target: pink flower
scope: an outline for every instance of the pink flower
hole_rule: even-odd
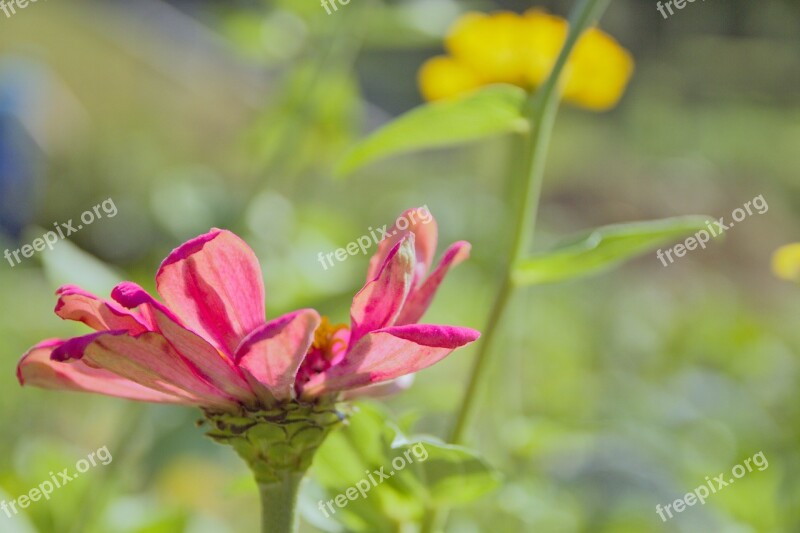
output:
[[[394,227],[371,260],[365,286],[354,297],[351,309],[351,327],[335,326],[312,309],[301,309],[266,322],[263,279],[256,255],[241,239],[229,231],[217,229],[184,243],[167,257],[156,274],[157,289],[165,304],[161,303],[131,281],[120,284],[112,292],[112,301],[105,301],[74,286],[62,286],[55,311],[61,318],[83,322],[97,332],[68,340],[50,339],[36,345],[22,357],[17,371],[20,384],[53,389],[92,392],[135,400],[192,405],[224,411],[299,399],[305,401],[385,383],[426,368],[479,337],[479,332],[467,328],[418,324],[449,268],[468,258],[470,246],[465,242],[455,243],[446,251],[438,267],[428,276],[437,242],[437,225],[428,213],[428,223],[411,223],[405,231]]]

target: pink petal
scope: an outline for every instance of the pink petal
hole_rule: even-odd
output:
[[[141,287],[131,282],[124,282],[113,289],[112,297],[123,306],[129,308],[141,307],[147,316],[151,316],[158,329],[170,343],[174,349],[193,365],[202,377],[218,389],[244,403],[252,402],[255,397],[247,382],[231,359],[221,353],[195,333],[182,326],[172,312],[151,296]]]
[[[251,378],[251,384],[268,390],[271,396],[278,400],[287,400],[292,398],[297,372],[314,340],[314,333],[321,321],[319,314],[313,309],[303,309],[280,317],[266,324],[255,331],[244,340],[238,350],[236,358],[240,366]],[[265,400],[269,402],[270,396],[266,396]]]
[[[79,360],[67,362],[55,362],[50,359],[52,351],[62,345],[64,341],[56,339],[51,339],[38,344],[26,353],[20,361],[17,370],[17,376],[21,385],[25,386],[29,385],[52,390],[63,390],[96,393],[130,400],[190,405],[194,403],[188,398],[156,391],[120,377],[105,370],[92,368]]]
[[[55,310],[56,314],[64,319],[82,322],[94,329],[99,331],[108,330],[124,330],[132,334],[136,334],[148,331],[143,319],[124,309],[115,303],[104,301],[92,294],[72,285],[64,285],[56,293],[59,297]]]
[[[148,388],[170,394],[178,394],[192,399],[195,404],[213,408],[226,409],[235,407],[236,403],[222,392],[205,381],[190,364],[181,357],[161,334],[153,332],[146,332],[134,338],[120,331],[96,333],[81,337],[70,339],[53,351],[51,358],[55,361],[66,361],[72,359],[79,359],[91,367],[103,369]]]
[[[401,214],[388,232],[388,237],[379,244],[376,254],[371,258],[367,276],[367,282],[375,279],[386,261],[392,249],[405,237],[409,234],[414,234],[415,240],[416,264],[414,270],[414,281],[422,279],[428,271],[432,263],[437,244],[438,232],[437,224],[427,207],[421,207],[408,210]],[[406,228],[401,230],[400,227]]]
[[[477,340],[480,335],[477,331],[467,328],[431,325],[407,325],[392,327],[370,333],[354,346],[343,362],[323,373],[317,375],[304,385],[302,394],[304,398],[311,398],[326,393],[356,388],[397,378],[404,375],[416,372],[434,364],[448,355],[454,350]]]
[[[414,243],[414,235],[409,235],[401,241],[397,243],[388,256],[382,270],[374,280],[368,282],[354,298],[351,308],[351,321],[352,327],[350,340],[351,345],[355,343],[368,332],[393,325],[410,291],[415,262]]]
[[[184,244],[172,252],[162,264],[156,278],[158,290],[166,303],[189,329],[196,332],[227,355],[232,356],[242,339],[265,322],[265,294],[261,270],[255,254],[243,240],[229,231],[216,229]]]
[[[451,268],[457,265],[469,257],[471,245],[464,241],[459,241],[448,248],[436,269],[422,285],[412,291],[396,322],[397,325],[403,325],[417,323],[428,309],[441,283]]]

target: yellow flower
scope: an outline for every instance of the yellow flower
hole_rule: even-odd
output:
[[[549,14],[539,9],[531,9],[523,17],[524,30],[522,36],[520,53],[523,57],[524,76],[529,87],[534,88],[542,84],[548,77],[560,52],[568,32],[568,25],[565,19]]]
[[[623,48],[610,36],[595,28],[591,28],[584,33],[576,44],[568,64],[569,69],[563,95],[564,100],[585,108],[600,111],[614,107],[621,97],[633,71],[633,60],[629,52]]]
[[[794,243],[782,246],[775,251],[772,257],[772,269],[775,276],[781,279],[791,281],[800,282],[800,243]]]
[[[519,84],[523,82],[521,43],[520,38],[524,31],[522,20],[517,14],[510,12],[499,12],[490,16],[482,13],[470,12],[461,17],[454,25],[445,41],[446,48],[455,60],[470,69],[485,83],[504,83]]]
[[[449,55],[432,58],[424,64],[419,73],[419,85],[424,98],[431,101],[459,95],[481,86],[496,83],[510,83],[532,91],[547,79],[566,38],[568,27],[567,20],[533,8],[523,15],[504,11],[491,14],[469,12],[457,20],[446,38],[445,45]],[[604,110],[613,107],[620,99],[633,71],[633,60],[630,53],[608,35],[597,29],[589,29],[580,37],[565,68],[563,101],[592,110]]]
[[[425,62],[419,72],[419,84],[422,95],[428,101],[432,101],[447,98],[468,92],[482,85],[481,81],[475,73],[467,67],[447,56],[437,56]]]

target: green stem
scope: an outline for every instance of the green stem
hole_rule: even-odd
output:
[[[484,329],[470,376],[470,380],[463,398],[460,409],[450,436],[450,442],[454,444],[460,444],[473,415],[478,395],[478,390],[482,382],[481,378],[485,373],[488,360],[487,354],[502,315],[512,291],[510,277],[507,272],[503,277],[490,312],[487,323]]]
[[[526,255],[532,242],[539,203],[547,153],[560,99],[559,84],[562,71],[576,42],[585,29],[605,10],[611,0],[580,0],[570,19],[570,31],[548,79],[529,100],[526,107],[526,117],[530,125],[530,131],[524,149],[525,164],[521,173],[520,200],[514,219],[513,237],[499,288],[490,312],[470,375],[469,382],[450,437],[451,443],[461,443],[472,419],[483,382],[487,373],[489,348],[514,288],[512,280],[512,275],[515,264]]]
[[[526,118],[530,126],[524,149],[524,164],[519,179],[520,200],[514,218],[513,235],[510,248],[504,264],[502,278],[489,315],[470,375],[469,381],[449,441],[458,444],[462,442],[474,415],[482,387],[487,375],[489,349],[514,289],[512,275],[516,263],[525,257],[532,242],[540,198],[547,153],[560,100],[559,84],[562,72],[579,37],[592,22],[598,19],[611,0],[580,0],[573,10],[570,20],[570,31],[548,79],[528,101],[526,107]],[[421,531],[425,533],[437,531],[446,519],[445,512],[432,511],[424,519]]]
[[[562,72],[578,39],[587,27],[596,20],[609,4],[611,0],[580,0],[573,10],[570,20],[570,31],[548,79],[529,100],[526,106],[526,117],[530,125],[529,133],[524,148],[524,165],[519,177],[520,200],[515,215],[511,245],[505,261],[501,282],[495,297],[470,375],[469,381],[449,441],[456,444],[462,442],[473,417],[483,383],[486,379],[489,359],[488,355],[490,347],[514,289],[512,274],[516,263],[525,257],[532,243],[541,192],[547,153],[560,100],[559,84]],[[430,533],[439,529],[446,520],[446,511],[439,512],[435,510],[425,516],[421,529],[422,533]]]
[[[274,483],[259,483],[259,487],[262,510],[262,533],[294,533],[297,527],[296,504],[303,473],[291,472],[285,472],[281,480]]]

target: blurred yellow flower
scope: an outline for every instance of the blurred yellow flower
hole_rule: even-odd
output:
[[[775,251],[772,258],[772,270],[776,277],[790,281],[800,282],[800,243],[793,243],[782,246]]]
[[[566,38],[568,30],[568,25],[566,20],[560,17],[552,15],[540,9],[533,9],[523,14],[523,31],[521,38],[519,53],[523,59],[523,74],[528,87],[537,87],[545,81],[550,73]]]
[[[491,14],[469,12],[457,20],[446,38],[445,47],[449,55],[432,58],[423,65],[419,73],[420,90],[426,100],[433,101],[465,93],[479,86],[495,83],[510,83],[533,91],[547,79],[566,38],[568,27],[567,20],[538,9],[532,9],[522,15],[504,11]],[[564,101],[592,110],[606,110],[616,105],[623,93],[633,71],[634,64],[631,54],[616,42],[612,37],[597,29],[589,29],[580,37],[565,68]]]
[[[473,90],[483,84],[476,74],[468,67],[447,56],[437,56],[427,61],[420,69],[420,80],[426,80],[421,85],[421,90],[424,98],[429,101],[444,99]]]
[[[523,58],[520,53],[521,37],[524,32],[523,20],[517,14],[510,12],[499,12],[492,15],[470,12],[455,22],[445,42],[445,46],[455,61],[472,70],[483,83],[504,83],[519,84],[523,83]]]

